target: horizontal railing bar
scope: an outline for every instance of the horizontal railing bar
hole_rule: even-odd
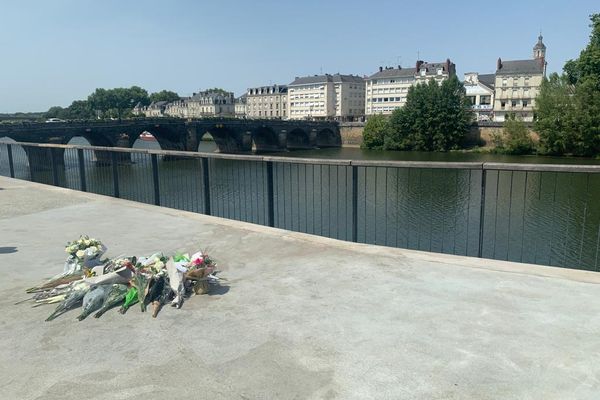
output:
[[[579,164],[575,165],[563,164],[535,164],[513,163],[486,163],[483,164],[483,169],[490,170],[502,170],[523,171],[556,172],[570,172],[593,173],[600,173],[600,165],[583,165]]]
[[[352,160],[350,164],[354,166],[375,167],[386,167],[409,168],[425,168],[448,169],[482,169],[483,162],[447,162],[425,161],[402,161],[380,160]]]
[[[351,160],[337,159],[304,158],[288,157],[268,156],[264,156],[264,161],[268,161],[281,163],[302,164],[314,164],[329,165],[350,166],[352,162]]]
[[[261,155],[214,153],[172,150],[136,149],[132,148],[116,147],[53,144],[45,143],[13,142],[0,142],[8,144],[33,147],[50,148],[77,149],[125,153],[152,154],[167,156],[173,156],[191,158],[205,158],[239,160],[262,162],[271,162],[295,164],[313,164],[347,166],[372,167],[412,168],[435,169],[465,169],[476,170],[480,169],[491,170],[557,172],[600,173],[600,165],[594,165],[544,164],[508,163],[480,162],[407,161],[377,160],[357,160],[335,159],[306,158],[286,157]]]

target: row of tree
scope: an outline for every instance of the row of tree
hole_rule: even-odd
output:
[[[143,88],[137,86],[133,86],[129,88],[118,88],[108,89],[98,88],[84,100],[79,100],[73,101],[71,105],[65,108],[57,106],[50,108],[45,114],[45,118],[56,118],[72,120],[77,120],[99,118],[123,118],[130,117],[132,109],[139,103],[144,106],[156,101],[174,101],[180,99],[179,95],[175,92],[164,90],[150,94]]]

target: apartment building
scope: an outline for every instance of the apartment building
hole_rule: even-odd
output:
[[[246,116],[249,118],[286,119],[288,115],[288,89],[286,85],[273,85],[253,88],[248,88],[246,95]]]
[[[475,72],[464,73],[464,85],[467,98],[471,104],[471,108],[475,116],[477,121],[491,121],[494,101],[495,74],[479,74]]]
[[[521,119],[528,122],[533,121],[535,104],[535,99],[539,93],[540,88],[546,72],[546,47],[543,42],[543,37],[540,35],[537,42],[533,48],[533,59],[524,60],[504,61],[500,58],[498,59],[495,80],[495,91],[493,112],[495,121],[501,122],[505,120],[508,114],[512,114]]]
[[[288,119],[333,119],[343,121],[359,120],[364,116],[365,98],[365,85],[364,78],[354,75],[327,74],[302,77],[296,77],[294,81],[288,85]]]
[[[444,80],[456,75],[456,66],[448,58],[445,62],[435,63],[430,63],[419,60],[416,63],[414,68],[392,67],[379,67],[379,71],[367,78],[366,83],[366,98],[365,115],[382,114],[390,114],[396,109],[405,105],[409,88],[414,85],[420,83],[425,83],[432,79],[440,83]]]

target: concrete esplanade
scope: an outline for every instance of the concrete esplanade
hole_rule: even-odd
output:
[[[597,399],[600,392],[600,314],[599,273],[438,254],[346,242],[0,177],[0,309],[0,385],[3,399],[219,399],[341,399],[345,400],[392,399],[503,399]],[[49,323],[43,322],[54,306],[13,305],[27,296],[23,290],[63,270],[65,242],[85,233],[105,241],[108,257],[209,249],[228,280],[224,287],[207,296],[192,296],[179,311],[167,306],[156,319],[134,307],[124,316],[112,309],[101,318],[76,322],[74,310]]]
[[[80,136],[88,140],[92,146],[131,148],[140,135],[145,132],[152,134],[158,142],[162,150],[197,151],[199,143],[207,132],[212,136],[220,152],[225,153],[246,153],[255,150],[259,152],[280,151],[329,147],[341,147],[341,140],[338,122],[323,121],[234,119],[214,118],[195,120],[157,118],[155,119],[138,119],[115,121],[77,121],[62,123],[26,123],[0,124],[0,137],[8,137],[20,142],[67,144],[73,137]]]

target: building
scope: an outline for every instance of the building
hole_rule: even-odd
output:
[[[540,35],[537,42],[533,48],[533,59],[509,61],[504,61],[500,58],[498,58],[495,82],[495,91],[493,112],[495,121],[503,122],[508,114],[512,114],[523,119],[525,121],[532,121],[534,116],[535,100],[539,92],[544,77],[546,72],[546,47],[542,41],[543,37]]]
[[[479,74],[475,72],[464,73],[464,85],[467,99],[469,100],[477,121],[491,121],[494,101],[495,74]]]
[[[247,89],[246,96],[246,114],[248,118],[286,119],[288,115],[288,89],[286,85],[274,85]]]
[[[246,118],[247,110],[247,95],[245,94],[235,99],[235,107],[234,105],[235,113],[235,117],[238,118]]]
[[[382,114],[390,114],[396,109],[405,105],[409,88],[418,83],[425,83],[432,79],[440,83],[444,80],[456,75],[456,66],[448,58],[445,62],[439,63],[430,63],[419,60],[415,63],[415,68],[389,67],[379,67],[379,71],[366,79],[366,100],[365,115]]]
[[[294,81],[288,85],[288,119],[326,119],[344,121],[360,120],[364,117],[365,97],[365,85],[364,78],[354,75],[327,74],[302,77],[296,77]]]
[[[221,116],[234,116],[235,112],[235,99],[233,93],[220,90],[208,90],[195,93],[190,97],[184,98],[180,100],[169,103],[165,106],[164,114],[172,117],[189,118],[214,117]]]

